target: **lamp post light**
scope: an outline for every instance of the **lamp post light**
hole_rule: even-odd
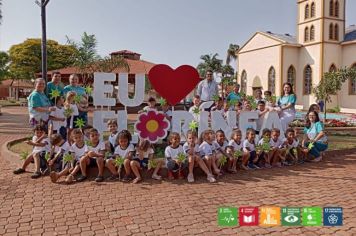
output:
[[[50,0],[36,0],[35,2],[41,9],[41,13],[42,33],[41,51],[42,57],[42,77],[45,81],[45,84],[47,84],[47,47],[46,28],[46,7]]]

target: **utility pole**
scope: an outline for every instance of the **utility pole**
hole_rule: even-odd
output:
[[[50,0],[36,0],[36,4],[41,7],[41,14],[42,32],[41,53],[42,55],[42,77],[45,81],[47,85],[47,46],[46,27],[46,7]]]

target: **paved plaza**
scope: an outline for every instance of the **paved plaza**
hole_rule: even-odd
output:
[[[165,181],[159,182],[148,180],[136,185],[119,182],[110,182],[96,183],[92,181],[70,185],[52,183],[48,177],[32,180],[29,172],[18,176],[11,174],[19,163],[18,159],[12,161],[8,156],[0,155],[0,235],[121,235],[265,235],[356,235],[356,154],[333,153],[320,163],[312,163],[284,168],[253,171],[240,171],[235,175],[226,175],[214,184],[209,184],[202,176],[193,184],[178,180],[173,182]],[[294,206],[298,207],[311,206],[338,206],[344,208],[344,226],[340,227],[243,227],[225,228],[217,226],[217,210],[219,206]],[[27,108],[2,108],[2,116],[0,116],[0,144],[3,145],[7,141],[23,137],[31,133],[27,124]]]

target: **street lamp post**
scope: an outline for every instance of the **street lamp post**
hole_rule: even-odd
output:
[[[41,53],[42,55],[42,77],[45,81],[47,85],[47,48],[46,29],[46,7],[50,0],[36,0],[36,4],[41,7],[41,14],[42,32]]]

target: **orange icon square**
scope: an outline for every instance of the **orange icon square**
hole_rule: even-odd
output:
[[[260,218],[259,225],[262,226],[280,226],[281,224],[281,218],[280,207],[260,207]]]

